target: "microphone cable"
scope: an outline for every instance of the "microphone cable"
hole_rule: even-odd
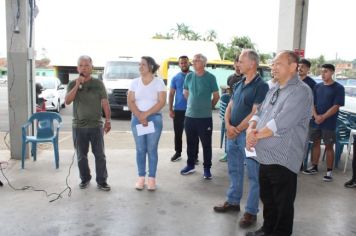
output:
[[[74,158],[76,154],[75,152],[72,157],[72,159],[71,163],[69,167],[68,174],[67,173],[65,184],[66,182],[66,188],[62,191],[59,193],[48,193],[46,190],[42,189],[38,189],[32,186],[28,185],[24,186],[20,188],[17,188],[12,185],[9,180],[6,176],[3,170],[7,168],[9,164],[8,163],[7,161],[0,162],[0,170],[3,176],[7,182],[11,189],[12,189],[15,191],[22,191],[29,190],[37,192],[44,192],[47,198],[49,198],[53,196],[55,196],[55,198],[53,198],[50,200],[48,201],[51,203],[63,197],[62,195],[68,190],[68,197],[71,197],[72,189],[69,185],[68,182],[69,177],[71,173],[71,169],[73,165],[74,161]]]

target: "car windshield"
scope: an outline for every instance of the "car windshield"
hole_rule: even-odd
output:
[[[47,89],[55,89],[55,83],[54,79],[40,79],[38,82],[41,84],[44,90]]]
[[[342,85],[347,85],[347,80],[343,79],[336,79],[336,82],[340,83]]]
[[[139,71],[139,63],[137,62],[108,62],[106,66],[105,73],[105,78],[110,79],[132,79],[136,78],[140,76]]]
[[[356,79],[349,79],[346,81],[346,85],[349,86],[356,86]]]
[[[345,86],[345,95],[351,97],[355,97],[356,99],[356,87],[351,87]]]

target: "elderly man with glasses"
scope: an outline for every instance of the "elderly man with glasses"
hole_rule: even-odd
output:
[[[278,84],[269,90],[264,101],[250,121],[246,139],[246,148],[250,151],[256,150],[255,160],[260,163],[259,177],[260,189],[260,195],[263,205],[263,213],[264,219],[263,226],[258,230],[254,232],[248,232],[246,236],[280,235],[287,236],[292,234],[293,229],[294,209],[294,203],[296,195],[297,183],[297,175],[304,157],[306,148],[306,142],[308,134],[308,126],[312,113],[312,109],[313,97],[312,92],[304,82],[299,79],[297,74],[298,62],[298,58],[293,51],[283,51],[278,53],[273,62],[272,68],[272,72]]]

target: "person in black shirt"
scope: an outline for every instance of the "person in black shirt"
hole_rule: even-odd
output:
[[[353,153],[352,170],[352,178],[344,184],[345,187],[350,188],[355,188],[356,186],[356,135],[354,135],[353,138],[354,142],[353,143]]]
[[[312,91],[313,91],[316,84],[315,80],[308,76],[310,69],[311,65],[310,61],[307,60],[303,58],[303,59],[300,60],[298,66],[298,74],[300,79],[310,87]],[[301,170],[303,170],[307,167],[302,164],[301,166]],[[310,128],[310,124],[313,122],[310,122],[309,126]],[[309,139],[306,141],[309,142]]]
[[[242,78],[242,76],[240,72],[239,65],[238,67],[239,56],[236,56],[235,60],[234,61],[234,65],[235,73],[229,76],[227,80],[227,84],[229,87],[231,92],[232,92],[235,86]]]
[[[301,59],[298,66],[298,74],[300,79],[304,82],[313,90],[316,83],[312,78],[308,76],[308,74],[310,70],[311,64],[308,60],[304,59]]]

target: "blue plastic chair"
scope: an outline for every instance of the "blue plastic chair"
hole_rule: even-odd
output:
[[[338,164],[342,155],[344,146],[349,144],[350,132],[350,124],[346,117],[343,117],[339,115],[337,119],[336,137],[335,148],[335,168],[338,168]]]
[[[29,142],[32,144],[31,152],[31,156],[33,156],[34,161],[36,161],[36,157],[37,143],[52,142],[54,150],[55,160],[55,165],[57,170],[59,167],[59,161],[58,140],[58,136],[60,127],[62,120],[61,116],[57,113],[53,112],[40,112],[38,113],[34,113],[22,127],[22,169],[24,169],[24,163],[25,159],[26,147]],[[27,131],[31,125],[35,125],[35,132],[34,136],[27,135]]]
[[[225,112],[231,96],[228,94],[226,93],[221,96],[220,101],[219,116],[221,120],[221,136],[220,143],[220,147],[221,149],[224,141],[224,138],[226,143],[226,137],[225,130],[226,132],[225,125]]]

